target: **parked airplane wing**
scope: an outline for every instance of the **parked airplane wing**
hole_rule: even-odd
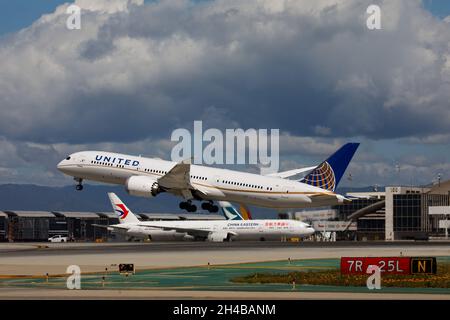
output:
[[[311,167],[309,167],[297,169],[295,169],[287,171],[269,174],[265,175],[269,177],[288,178],[294,176],[298,174],[307,172],[311,171],[317,167],[315,166]]]
[[[92,226],[104,228],[109,229],[107,230],[112,231],[116,229],[119,230],[127,230],[127,228],[123,226],[119,225],[106,225],[96,224],[92,224]]]
[[[180,233],[186,233],[192,236],[207,237],[211,232],[211,231],[199,229],[187,228],[172,226],[164,226],[145,224],[140,224],[137,226],[156,228],[158,228],[165,231],[169,231],[173,230]]]

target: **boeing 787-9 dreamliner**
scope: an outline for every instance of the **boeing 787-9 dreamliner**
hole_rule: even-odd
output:
[[[75,189],[83,190],[82,181],[87,180],[124,185],[130,195],[152,198],[163,192],[167,192],[185,199],[180,203],[179,207],[193,213],[198,209],[192,200],[203,201],[202,209],[217,213],[218,208],[212,201],[226,201],[263,207],[279,209],[316,207],[334,205],[345,202],[346,198],[334,192],[359,145],[358,143],[347,143],[326,160],[317,166],[298,169],[266,175],[262,175],[191,164],[188,160],[179,163],[157,159],[100,151],[85,151],[72,154],[58,164],[57,168],[64,173],[73,177],[78,183]],[[306,174],[303,178],[297,180],[289,179],[299,174]]]

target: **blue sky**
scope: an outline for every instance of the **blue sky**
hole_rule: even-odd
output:
[[[429,10],[432,14],[440,18],[445,18],[446,16],[450,15],[450,1],[446,0],[423,0],[424,7]]]
[[[56,7],[60,4],[67,2],[62,0],[16,0],[12,1],[6,0],[1,0],[0,3],[1,12],[0,27],[0,34],[4,34],[14,32],[30,25],[34,21],[44,14],[53,12]]]
[[[60,4],[69,2],[71,1],[57,0],[16,0],[12,1],[8,0],[1,0],[0,3],[1,10],[0,29],[0,34],[4,34],[14,32],[28,26],[34,21],[44,14],[53,12],[56,6]],[[450,15],[450,1],[446,0],[423,0],[424,7],[430,11],[434,15],[440,18],[443,18]],[[198,0],[201,1],[209,1],[207,0]]]
[[[204,120],[205,128],[279,128],[283,136],[281,151],[282,171],[311,165],[323,160],[346,141],[363,142],[350,169],[356,185],[409,183],[413,180],[426,185],[439,173],[450,179],[450,113],[448,108],[450,67],[445,63],[450,33],[445,22],[431,17],[424,8],[440,19],[450,15],[450,0],[423,0],[423,7],[416,1],[385,2],[386,7],[403,19],[397,27],[378,33],[362,29],[365,24],[355,19],[372,0],[334,0],[351,3],[344,13],[340,7],[320,7],[324,2],[304,0],[290,3],[295,10],[279,10],[276,2],[251,0],[214,2],[209,6],[193,6],[182,2],[168,1],[151,6],[133,7],[117,15],[104,15],[105,10],[111,9],[109,2],[84,1],[85,6],[96,4],[83,19],[89,27],[80,31],[69,31],[59,25],[65,21],[62,13],[53,13],[56,6],[68,1],[56,0],[0,0],[2,12],[0,23],[0,145],[0,183],[30,183],[59,185],[72,183],[55,170],[55,164],[68,153],[89,149],[114,151],[167,158],[170,153],[170,134],[174,128],[190,128],[194,120]],[[19,34],[14,33],[29,26],[43,14],[50,14],[49,18]],[[396,163],[401,166],[401,177],[394,179]]]

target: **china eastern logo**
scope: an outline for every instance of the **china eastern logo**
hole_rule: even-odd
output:
[[[96,155],[95,160],[99,162],[104,162],[114,164],[132,166],[139,166],[139,161],[135,160],[128,159],[116,157],[104,156],[100,155]]]
[[[129,212],[124,204],[116,204],[116,208],[117,207],[121,209],[115,209],[115,211],[119,213],[120,220],[121,219],[125,219],[127,216]]]

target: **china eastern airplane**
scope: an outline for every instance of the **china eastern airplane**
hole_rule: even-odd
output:
[[[113,193],[108,193],[113,209],[119,218],[119,224],[111,225],[94,225],[96,226],[108,228],[109,230],[131,236],[149,238],[156,241],[161,240],[200,240],[216,242],[242,240],[279,240],[284,237],[289,238],[297,237],[302,238],[312,235],[315,231],[310,225],[299,221],[291,220],[244,220],[241,214],[228,202],[218,202],[227,220],[199,220],[191,221],[187,220],[177,221],[140,221],[126,205]]]
[[[167,192],[185,199],[178,205],[189,212],[194,212],[198,209],[192,200],[204,201],[201,208],[213,212],[217,212],[218,208],[212,201],[226,201],[263,207],[279,209],[317,207],[334,205],[346,202],[346,198],[334,192],[360,143],[348,143],[341,148],[318,166],[291,170],[272,174],[262,175],[190,164],[190,161],[174,162],[151,158],[99,151],[88,151],[73,153],[59,163],[56,167],[64,173],[73,177],[78,183],[75,189],[83,190],[82,181],[89,180],[124,185],[128,193],[135,196],[154,197],[163,192]],[[306,174],[304,178],[297,180],[288,179],[302,173]]]

